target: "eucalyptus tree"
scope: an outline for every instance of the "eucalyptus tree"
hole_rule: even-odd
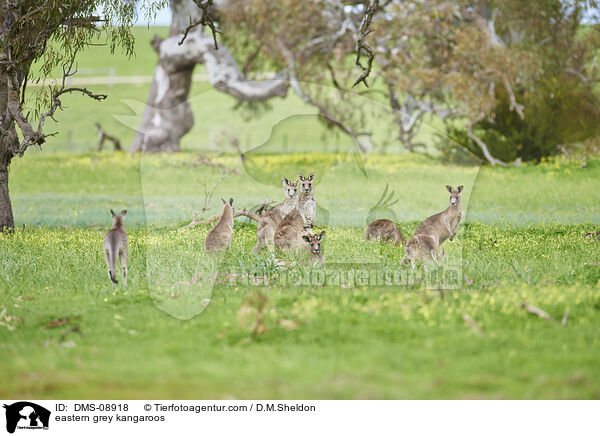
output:
[[[381,67],[379,77],[393,106],[398,109],[399,138],[413,139],[414,133],[409,130],[419,126],[412,121],[432,112],[445,120],[460,118],[463,123],[466,141],[473,146],[472,150],[493,165],[506,165],[505,161],[494,155],[493,150],[514,158],[532,159],[554,151],[561,141],[577,141],[586,136],[598,135],[600,111],[596,85],[600,77],[598,50],[600,45],[599,2],[595,0],[420,0],[392,0],[373,18],[375,62]],[[525,150],[534,134],[539,136],[548,150]],[[492,139],[503,137],[492,151],[484,137]],[[508,140],[511,129],[518,131]],[[533,143],[530,148],[540,148]]]
[[[94,100],[103,100],[108,96],[80,87],[67,86],[68,78],[76,72],[73,68],[78,53],[103,34],[112,51],[120,47],[129,55],[133,55],[134,41],[130,29],[137,18],[137,0],[2,0],[0,4],[0,231],[13,231],[14,219],[8,189],[9,166],[15,157],[21,157],[32,147],[41,147],[52,134],[44,129],[45,120],[54,117],[61,106],[61,96],[70,93],[80,93]],[[151,127],[144,137],[136,136],[132,149],[177,150],[179,138],[188,130],[193,121],[187,100],[193,67],[199,62],[204,63],[209,72],[211,83],[219,89],[245,101],[259,101],[275,96],[284,96],[292,80],[284,70],[274,80],[249,82],[226,45],[218,47],[217,35],[222,17],[219,12],[223,3],[210,0],[151,0],[144,5],[147,16],[168,5],[174,13],[169,39],[155,38],[152,42],[159,59],[150,93],[148,108],[141,123]],[[369,49],[362,37],[368,33],[369,13],[348,15],[340,1],[332,0],[330,5],[319,5],[314,11],[321,14],[319,33],[308,45],[323,48],[329,46],[349,31],[356,31],[356,51]],[[62,69],[63,83],[33,93],[27,92],[27,84],[50,77],[57,68]],[[295,22],[297,18],[286,15],[279,6],[278,22],[283,25]],[[342,27],[322,21],[332,13],[337,14]],[[365,81],[370,72],[370,67],[364,67],[359,80]],[[287,0],[288,5],[300,8],[303,3]],[[374,57],[368,54],[369,66]]]
[[[156,37],[152,41],[158,60],[144,114],[130,150],[134,152],[179,151],[179,139],[192,128],[193,120],[188,99],[192,73],[197,64],[203,64],[214,88],[232,96],[241,102],[260,102],[276,97],[285,97],[290,89],[307,103],[316,107],[325,117],[355,140],[357,146],[364,148],[360,135],[344,122],[344,112],[333,111],[322,97],[313,95],[302,83],[329,83],[329,74],[351,78],[355,84],[367,83],[374,57],[367,42],[372,17],[378,7],[379,0],[322,0],[308,1],[286,0],[169,0],[173,19],[167,39]],[[275,76],[265,80],[261,77],[266,70],[276,72]],[[356,68],[347,62],[347,55],[356,56]]]
[[[52,133],[44,131],[45,120],[53,117],[61,106],[61,96],[68,93],[80,93],[95,100],[104,100],[106,95],[96,94],[85,88],[66,86],[67,78],[75,73],[73,66],[78,52],[87,47],[98,34],[105,34],[112,51],[121,46],[129,55],[133,53],[134,40],[129,30],[135,18],[136,11],[133,2],[118,0],[8,0],[0,2],[0,231],[13,231],[14,220],[8,188],[9,166],[14,158],[21,157],[32,147],[41,147]],[[49,76],[57,68],[62,68],[63,76],[62,84],[34,94],[27,93],[27,84]],[[32,70],[34,61],[37,65],[35,75]]]

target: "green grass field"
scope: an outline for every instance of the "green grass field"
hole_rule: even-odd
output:
[[[404,235],[411,235],[421,218],[443,207],[447,201],[442,182],[465,180],[466,221],[456,241],[445,245],[449,258],[458,259],[462,289],[437,293],[418,280],[411,286],[392,286],[363,279],[348,286],[309,286],[217,285],[210,296],[186,282],[209,261],[203,254],[203,240],[210,226],[180,230],[201,203],[203,194],[177,180],[218,176],[218,170],[186,165],[196,154],[148,158],[140,167],[156,167],[155,185],[144,186],[138,158],[122,154],[103,153],[71,156],[34,154],[16,162],[11,171],[16,217],[26,227],[0,239],[0,278],[2,323],[0,332],[2,397],[146,398],[151,397],[214,398],[599,398],[600,376],[597,365],[600,315],[599,272],[600,242],[584,235],[597,229],[598,196],[573,197],[571,193],[583,191],[599,176],[596,163],[581,171],[565,162],[503,170],[445,167],[431,160],[402,156],[369,157],[366,170],[376,189],[369,200],[349,205],[348,224],[329,225],[324,242],[327,264],[346,273],[369,269],[411,272],[399,265],[403,249],[363,243],[364,218],[386,182],[395,189],[401,205],[394,208]],[[100,247],[103,233],[109,225],[108,208],[129,208],[130,255],[128,287],[111,288],[107,280]],[[232,250],[218,267],[222,271],[244,271],[260,276],[274,269],[268,254],[252,254],[256,228],[240,219],[236,225]],[[277,199],[277,188],[262,185],[244,172],[226,179],[214,196],[233,195],[238,203],[252,204],[268,191]],[[356,171],[342,164],[329,171],[315,190],[320,203],[339,206],[328,182],[362,190]],[[253,337],[252,330],[257,308],[246,299],[263,293],[269,301],[261,312],[266,332]],[[557,320],[553,324],[519,307],[524,302],[543,309]],[[422,179],[422,197],[410,203],[412,181]],[[243,169],[237,158],[224,156],[216,161]],[[466,314],[475,320],[482,332],[472,330],[462,318]],[[54,181],[45,191],[36,186],[39,177]],[[188,320],[181,319],[203,311],[206,297],[211,299],[204,312]],[[559,326],[565,311],[569,311],[568,324]],[[220,200],[213,201],[207,215],[217,209]],[[168,195],[169,189],[182,189],[175,198]],[[342,221],[343,217],[330,213],[330,220]],[[312,164],[298,157],[297,166]],[[579,216],[588,217],[575,225]]]
[[[196,124],[182,142],[183,152],[171,155],[133,156],[126,153],[94,152],[96,120],[127,144],[133,137],[140,102],[145,102],[149,84],[93,87],[110,95],[105,104],[70,95],[58,117],[60,133],[43,148],[14,161],[10,169],[10,187],[17,227],[14,235],[0,235],[0,397],[11,398],[526,398],[600,399],[599,343],[600,339],[600,240],[587,235],[600,227],[600,161],[592,158],[584,168],[564,159],[507,168],[443,165],[432,157],[406,153],[357,155],[348,140],[321,126],[312,110],[293,96],[271,102],[271,109],[248,119],[246,112],[232,111],[235,101],[196,81],[191,92]],[[300,265],[285,272],[268,253],[254,254],[255,223],[237,218],[231,250],[222,258],[205,256],[203,244],[210,225],[181,229],[204,204],[207,192],[216,187],[203,216],[219,212],[222,198],[234,197],[236,208],[253,208],[269,198],[277,202],[282,196],[278,181],[281,176],[294,177],[299,172],[317,172],[318,225],[324,230],[325,270]],[[410,236],[422,219],[447,207],[446,184],[464,184],[465,220],[455,241],[444,244],[447,255],[441,267],[412,270],[400,264],[404,248],[363,242],[366,222],[381,215],[393,216],[405,236]],[[129,284],[113,288],[108,281],[101,249],[103,235],[110,225],[109,209],[128,209]],[[152,75],[154,58],[148,42],[155,30],[137,29],[137,60],[129,61],[117,55],[109,59],[117,75]],[[106,54],[98,47],[80,57],[80,68],[105,68]],[[459,283],[458,289],[434,290],[426,280],[447,273]],[[543,319],[523,309],[523,303],[545,310],[555,321]],[[387,185],[397,203],[388,207],[377,205]],[[222,180],[221,168],[202,165],[202,155],[232,171]],[[244,161],[227,145],[233,135],[240,140]],[[422,134],[430,139],[436,130],[427,126]],[[199,280],[216,273],[215,284]],[[299,286],[291,278],[305,280]]]

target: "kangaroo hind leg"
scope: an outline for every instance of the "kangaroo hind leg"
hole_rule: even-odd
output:
[[[124,248],[120,251],[120,257],[121,265],[123,273],[123,282],[124,286],[127,286],[127,278],[128,274],[127,265],[127,250],[128,249]]]
[[[118,282],[115,273],[114,268],[112,268],[112,264],[110,252],[107,248],[107,250],[104,250],[104,254],[105,260],[107,267],[108,277],[112,284],[117,284]]]

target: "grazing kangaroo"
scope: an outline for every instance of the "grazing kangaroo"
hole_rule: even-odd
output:
[[[431,260],[438,262],[444,256],[444,250],[438,252],[441,245],[448,239],[453,240],[462,219],[461,194],[463,190],[462,184],[455,189],[446,184],[446,188],[450,194],[449,207],[445,210],[426,219],[418,228],[414,236],[409,239],[405,247],[405,254],[401,262],[404,263],[410,261],[413,266],[416,260]]]
[[[108,270],[108,276],[112,283],[117,284],[116,271],[117,256],[120,256],[121,265],[123,273],[123,284],[127,286],[127,242],[128,238],[125,226],[124,220],[128,210],[122,210],[117,216],[112,209],[110,211],[113,218],[112,228],[106,234],[103,241],[103,249],[105,260]]]
[[[396,225],[391,221],[387,219],[381,219],[371,222],[366,230],[365,236],[365,240],[368,241],[379,238],[383,242],[388,243],[392,243],[397,246],[401,243],[405,244],[405,239]]]
[[[282,178],[282,186],[284,191],[285,199],[282,203],[269,210],[263,209],[260,214],[257,226],[257,242],[255,246],[255,250],[260,250],[266,245],[270,251],[273,251],[275,233],[278,225],[284,217],[292,211],[296,206],[298,202],[298,180],[291,182],[286,178]]]
[[[324,259],[322,251],[322,247],[321,242],[325,234],[325,231],[323,231],[319,234],[307,234],[302,236],[302,238],[308,245],[309,258],[308,260],[310,264],[316,264],[321,265],[324,263]]]
[[[214,227],[211,229],[206,237],[205,244],[205,250],[208,252],[212,252],[226,250],[230,246],[232,237],[234,209],[233,206],[233,200],[231,197],[228,202],[222,199],[223,205],[223,210],[220,218]]]
[[[308,228],[305,224],[304,220],[297,206],[278,224],[274,237],[274,243],[277,248],[281,250],[296,249],[302,244],[301,239],[304,230]]]
[[[315,222],[316,208],[316,202],[313,191],[313,182],[316,175],[312,172],[308,177],[304,177],[302,174],[298,174],[298,178],[300,181],[300,195],[297,206],[298,210],[304,221],[305,226],[311,229]]]

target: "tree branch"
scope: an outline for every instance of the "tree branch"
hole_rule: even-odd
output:
[[[362,73],[352,86],[356,86],[362,82],[368,87],[367,78],[371,72],[375,54],[374,50],[366,43],[366,37],[373,31],[370,28],[372,19],[379,5],[379,0],[373,0],[366,9],[365,13],[359,29],[357,40],[357,55],[355,64],[360,67],[363,71]],[[362,51],[366,52],[368,56],[367,63],[367,67],[363,66],[360,60]]]
[[[210,27],[213,38],[214,49],[218,51],[217,34],[222,32],[215,27],[215,9],[213,0],[194,0],[194,2],[201,10],[201,18],[193,24],[190,16],[190,24],[184,29],[182,37],[178,44],[182,45],[186,39],[190,31],[194,28],[200,25],[203,27]]]
[[[43,135],[43,127],[47,118],[53,116],[57,109],[61,107],[61,102],[59,97],[66,93],[79,92],[99,101],[107,98],[106,94],[95,94],[85,88],[73,87],[66,88],[66,79],[75,74],[71,63],[67,68],[63,67],[63,76],[61,88],[52,94],[50,109],[42,114],[35,129],[23,114],[23,108],[19,97],[19,84],[15,69],[8,76],[8,85],[9,89],[8,94],[7,109],[9,116],[4,119],[5,124],[9,118],[15,121],[21,131],[23,138],[20,142],[15,142],[15,144],[11,149],[12,155],[22,157],[29,146],[34,145],[42,145],[48,135]]]
[[[324,105],[310,97],[310,96],[303,92],[300,84],[295,76],[295,61],[292,54],[282,42],[280,42],[279,46],[289,66],[289,83],[291,88],[303,101],[317,108],[320,114],[324,116],[333,124],[345,133],[349,135],[359,150],[364,153],[369,152],[368,148],[359,139],[360,136],[370,136],[370,134],[356,132],[343,124],[338,120],[333,115]]]
[[[193,32],[188,35],[185,44],[179,45],[178,37],[170,37],[161,42],[157,48],[160,54],[161,64],[167,70],[171,69],[175,72],[186,66],[190,66],[200,63],[204,64],[207,70],[210,82],[215,88],[232,96],[239,100],[248,101],[262,101],[275,96],[286,97],[288,85],[284,72],[269,80],[253,81],[248,81],[240,70],[236,61],[226,47],[221,47],[216,51],[213,46],[213,39],[202,32]]]
[[[521,119],[524,119],[525,117],[523,112],[524,106],[518,103],[517,102],[511,86],[507,75],[502,73],[502,80],[505,88],[509,96],[510,102],[510,110],[516,112]]]
[[[507,167],[509,165],[505,162],[500,160],[493,157],[489,151],[486,144],[479,138],[473,133],[473,126],[484,117],[480,117],[469,124],[467,130],[468,137],[474,141],[482,151],[486,159],[490,162],[492,166],[498,165]]]
[[[216,220],[221,217],[221,213],[212,216],[203,220],[197,221],[196,218],[197,218],[195,213],[191,222],[181,228],[191,228],[200,225],[207,224]],[[233,217],[245,216],[253,220],[258,221],[259,217],[257,214],[250,211],[244,210],[235,211]]]
[[[105,139],[107,139],[112,142],[113,142],[115,151],[122,151],[120,140],[114,136],[110,135],[111,134],[106,133],[99,123],[95,123],[96,127],[98,131],[99,141],[97,148],[97,151],[102,151]]]
[[[530,313],[531,313],[550,322],[555,322],[554,318],[551,317],[548,313],[541,309],[537,307],[531,305],[525,302],[521,303],[521,307]]]
[[[587,83],[600,82],[600,78],[589,78],[585,76],[582,72],[575,70],[571,68],[565,68],[565,72],[569,74],[573,75],[579,78],[583,83]]]

